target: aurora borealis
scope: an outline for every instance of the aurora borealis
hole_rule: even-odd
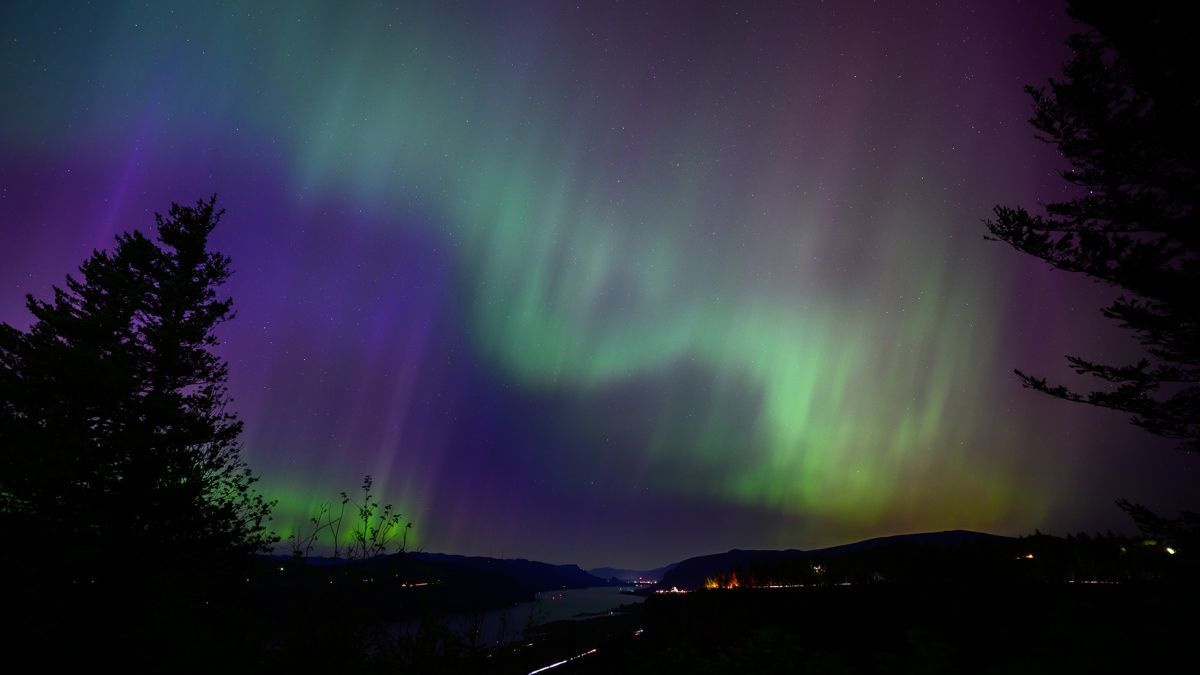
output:
[[[1005,534],[1127,528],[1112,499],[1124,497],[1166,510],[1184,508],[1190,460],[1111,413],[1055,402],[1020,388],[1011,368],[1066,377],[1062,354],[1119,355],[1129,343],[1098,315],[1106,290],[981,238],[994,203],[1034,205],[1063,195],[1054,148],[1034,140],[1023,86],[1056,75],[1072,25],[1054,3],[632,3],[531,3],[95,3],[9,2],[0,9],[0,77],[7,100],[0,130],[0,320],[25,326],[24,293],[45,296],[94,249],[125,229],[151,227],[153,212],[217,192],[227,213],[215,244],[233,258],[236,318],[221,331],[247,458],[279,505],[274,525],[281,533],[367,474],[413,523],[418,545],[435,551],[644,567],[729,548],[809,547],[898,532],[966,527]]]

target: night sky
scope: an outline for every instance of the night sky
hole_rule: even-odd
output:
[[[962,527],[1008,534],[1133,529],[1112,501],[1121,496],[1167,511],[1183,508],[1195,461],[1127,424],[1124,415],[1060,402],[1020,388],[1011,368],[1068,379],[1063,353],[1111,359],[1132,353],[1129,338],[1104,321],[1097,308],[1112,292],[981,237],[994,203],[1035,205],[1068,196],[1055,148],[1034,139],[1024,86],[1058,74],[1074,26],[1055,2],[760,2],[322,3],[4,2],[0,16],[0,321],[27,327],[24,293],[44,297],[93,250],[123,230],[153,226],[153,212],[216,193],[227,212],[213,245],[233,258],[236,319],[221,329],[236,409],[246,423],[244,454],[278,505],[274,526],[284,536],[318,503],[356,486],[367,472],[413,524],[417,545],[429,550],[599,565],[649,566],[729,548],[806,548],[892,533]]]

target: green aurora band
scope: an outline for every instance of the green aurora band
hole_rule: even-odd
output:
[[[996,319],[969,305],[969,299],[987,296],[988,276],[950,268],[938,247],[945,234],[921,220],[937,217],[935,208],[880,215],[865,251],[922,250],[905,261],[856,266],[856,288],[830,292],[823,230],[840,217],[828,197],[796,188],[824,183],[837,189],[854,179],[851,168],[807,159],[802,141],[791,158],[772,152],[738,158],[764,187],[763,194],[733,193],[713,142],[733,120],[687,121],[674,130],[669,119],[638,120],[617,93],[627,72],[572,87],[560,71],[523,76],[504,68],[483,75],[455,67],[468,59],[439,47],[443,33],[419,28],[383,43],[355,39],[369,31],[357,24],[334,36],[324,27],[285,38],[284,44],[338,44],[339,58],[299,67],[297,102],[314,86],[333,93],[295,128],[300,183],[313,189],[341,189],[368,200],[413,200],[435,215],[456,247],[479,351],[523,385],[566,391],[598,387],[687,363],[730,385],[710,391],[704,419],[666,420],[642,449],[665,478],[659,488],[711,493],[743,503],[868,523],[918,497],[915,486],[931,481],[955,486],[936,501],[972,504],[973,520],[987,523],[1018,507],[1035,518],[1042,506],[1035,500],[1012,502],[1020,478],[1004,465],[982,467],[971,451],[970,410],[992,409],[996,403],[970,384],[972,364],[992,362]],[[757,274],[760,251],[746,250],[737,240],[764,231],[796,260],[779,259]],[[725,398],[750,394],[757,400],[757,418],[748,426],[721,418]],[[789,120],[768,120],[767,140],[795,135]],[[837,151],[816,141],[828,128],[801,133],[817,157]],[[884,104],[862,91],[846,95],[858,108]],[[559,54],[529,54],[526,63],[555,63]],[[688,92],[683,97],[703,102],[705,92]],[[712,204],[712,194],[729,195],[724,204]]]

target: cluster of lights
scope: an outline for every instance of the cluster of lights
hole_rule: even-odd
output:
[[[856,582],[844,581],[836,583],[790,584],[782,584],[772,583],[756,585],[731,585],[722,586],[711,579],[706,580],[705,590],[728,590],[737,588],[758,590],[763,589],[788,589],[840,587],[853,586]],[[674,587],[670,590],[658,590],[657,593],[687,593],[687,590],[680,590]]]
[[[718,578],[711,577],[705,580],[704,588],[708,590],[724,590],[738,588],[771,589],[792,589],[825,586],[830,584],[777,584],[771,583],[760,585],[744,585],[739,582],[735,572],[726,581],[722,581]],[[1118,584],[1118,581],[1098,580],[1080,580],[1070,579],[1067,583],[1090,584]],[[655,592],[661,594],[680,594],[690,592],[673,586],[669,589],[660,589]],[[1016,555],[1015,560],[1034,560],[1036,555],[1032,552]],[[823,574],[825,570],[821,565],[813,564],[812,571],[817,575]],[[1174,547],[1166,546],[1162,549],[1169,555],[1175,555],[1179,552]],[[853,582],[846,581],[833,585],[840,586],[851,586]],[[1144,545],[1157,545],[1157,541],[1149,540]],[[1120,551],[1125,552],[1126,548],[1122,546]]]

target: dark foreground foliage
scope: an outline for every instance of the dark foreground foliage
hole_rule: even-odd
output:
[[[4,638],[12,644],[9,663],[55,671],[61,667],[137,669],[168,658],[185,666],[211,662],[215,656],[233,662],[257,648],[259,613],[249,611],[241,586],[253,572],[253,555],[269,549],[275,538],[265,529],[272,505],[255,490],[256,478],[241,458],[240,421],[228,408],[227,364],[214,353],[217,328],[233,316],[232,303],[219,289],[230,274],[230,259],[209,249],[209,237],[221,217],[213,198],[190,206],[173,205],[148,236],[138,231],[119,235],[112,251],[97,251],[46,300],[26,297],[32,321],[27,330],[0,323],[0,530],[7,540],[0,567],[3,582]]]

